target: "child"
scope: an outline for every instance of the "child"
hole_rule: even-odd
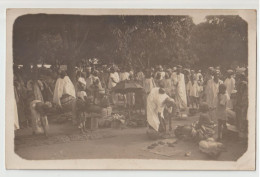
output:
[[[227,103],[230,99],[227,92],[226,91],[226,86],[224,84],[220,84],[219,86],[219,90],[217,102],[216,112],[216,116],[218,120],[218,140],[222,140],[223,129],[226,128],[227,115],[226,111],[226,107]]]
[[[135,93],[133,92],[129,92],[127,93],[126,94],[126,106],[130,112],[132,112],[134,108],[135,102]],[[132,80],[134,79],[132,74],[131,76],[130,74],[129,79]]]
[[[87,95],[85,91],[79,91],[77,94],[77,103],[76,101],[77,109],[77,114],[79,118],[79,123],[78,127],[81,131],[81,133],[85,133],[86,129],[86,124],[87,114],[86,110],[87,104]]]

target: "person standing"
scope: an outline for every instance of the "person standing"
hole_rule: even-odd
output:
[[[158,80],[161,80],[165,78],[165,73],[162,66],[160,64],[158,67],[158,70],[155,74],[155,78],[158,78]]]
[[[219,79],[219,73],[217,70],[214,75],[214,78],[209,80],[207,83],[206,90],[206,100],[208,101],[206,101],[210,108],[216,108],[217,102],[217,96],[220,83],[221,84],[223,84],[223,81]]]
[[[227,89],[227,92],[229,96],[230,98],[232,93],[235,89],[235,79],[231,76],[233,75],[233,71],[232,70],[228,70],[227,73],[228,73],[228,77],[226,79],[224,83]],[[227,104],[227,107],[231,109],[233,109],[233,107],[232,100],[230,99]]]
[[[223,80],[222,82],[219,78],[219,73],[217,70],[214,75],[214,78],[209,80],[208,80],[205,91],[206,97],[206,101],[209,106],[212,118],[214,119],[215,117],[215,110],[217,106],[217,98],[219,90],[219,85],[224,83],[223,82]]]
[[[195,81],[195,76],[194,76],[192,77],[191,78],[189,82],[188,81],[187,88],[188,94],[190,98],[190,104],[192,108],[199,108],[199,94],[200,88],[196,80]]]
[[[223,131],[226,127],[227,118],[227,114],[226,109],[227,103],[230,99],[226,91],[226,86],[224,84],[220,84],[219,87],[219,91],[217,97],[216,114],[216,115],[218,122],[218,140],[222,140],[223,136]]]
[[[119,76],[114,67],[113,66],[110,70],[110,73],[108,85],[108,89],[111,91],[117,84],[120,80]],[[111,97],[112,95],[112,104],[116,104],[118,101],[118,96],[117,94],[112,92]]]
[[[187,101],[186,90],[184,74],[181,73],[182,66],[178,65],[177,68],[176,73],[173,73],[171,77],[174,85],[176,89],[175,95],[175,99],[177,106],[179,114],[181,110],[182,109],[186,109],[187,107]]]

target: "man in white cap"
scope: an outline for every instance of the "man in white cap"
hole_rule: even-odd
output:
[[[231,97],[231,93],[235,90],[235,80],[232,76],[233,74],[233,70],[228,70],[227,73],[228,73],[228,77],[226,79],[224,83],[227,89],[227,94],[228,92],[229,97]],[[227,107],[231,109],[233,108],[232,100],[230,99],[227,104]]]

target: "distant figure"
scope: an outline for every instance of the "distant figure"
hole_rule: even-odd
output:
[[[216,115],[218,122],[218,139],[220,140],[222,139],[223,129],[226,129],[227,115],[226,109],[227,103],[230,99],[230,98],[227,92],[226,91],[226,86],[224,84],[220,84],[219,87],[219,92],[217,96],[217,100]]]
[[[115,68],[111,68],[110,70],[110,74],[109,78],[108,87],[109,90],[113,89],[117,84],[117,82],[118,84],[120,80],[119,75],[115,70]],[[118,101],[118,96],[117,94],[112,92],[111,97],[112,95],[112,104],[116,104]]]
[[[31,117],[32,124],[33,134],[43,134],[46,136],[48,136],[48,121],[47,116],[48,108],[49,110],[52,106],[51,103],[48,102],[44,103],[42,101],[38,100],[35,100],[30,103]]]
[[[217,97],[219,90],[219,85],[224,83],[223,82],[223,80],[222,82],[219,78],[219,73],[217,70],[214,74],[214,78],[209,80],[208,81],[206,87],[205,94],[206,92],[206,101],[210,108],[211,109],[212,109],[216,108],[217,104]]]
[[[176,89],[175,95],[175,99],[177,106],[177,107],[179,110],[180,113],[180,109],[186,109],[187,107],[187,101],[186,90],[184,74],[181,73],[182,66],[178,65],[177,68],[176,73],[174,72],[171,77],[174,85]]]
[[[67,76],[65,71],[61,71],[60,75],[56,82],[53,97],[53,103],[54,103],[60,107],[63,112],[70,111],[72,111],[72,118],[73,124],[76,124],[76,91],[74,86],[69,77]]]
[[[160,64],[158,67],[158,70],[155,75],[155,78],[158,78],[158,80],[161,80],[165,78],[165,71],[164,73],[163,68]],[[159,76],[158,77],[158,75],[159,75]]]
[[[232,93],[235,89],[235,79],[231,76],[233,75],[233,71],[231,70],[226,71],[228,72],[228,76],[225,81],[224,83],[227,89],[227,92],[229,96],[230,98]],[[227,104],[227,106],[229,109],[233,109],[233,107],[232,100],[229,100]]]
[[[192,79],[188,82],[187,87],[188,96],[190,97],[190,104],[192,107],[193,108],[199,108],[199,97],[200,87],[195,79],[195,76],[190,78]]]

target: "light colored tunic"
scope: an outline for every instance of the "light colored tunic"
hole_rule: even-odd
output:
[[[47,116],[41,116],[40,113],[35,110],[36,104],[36,103],[40,103],[42,101],[38,100],[35,100],[30,103],[31,116],[32,124],[32,126],[33,132],[37,134],[44,133],[44,130],[42,126],[46,126],[44,127],[48,128],[48,121]],[[41,124],[43,123],[44,125]]]
[[[67,94],[75,98],[76,98],[76,94],[74,86],[72,82],[71,81],[68,76],[66,76],[62,79],[63,78],[58,78],[56,82],[53,96],[53,102],[58,105],[61,106],[61,104],[60,100],[63,94]]]
[[[235,79],[231,77],[232,78],[227,78],[224,83],[227,89],[227,92],[229,96],[230,97],[235,88]],[[231,109],[233,108],[233,105],[231,100],[229,100],[227,104],[227,107]]]
[[[166,105],[164,103],[167,98],[169,98],[169,97],[166,93],[162,94],[159,93],[159,88],[157,87],[155,88],[153,88],[148,96],[147,101],[147,120],[150,126],[154,128],[157,132],[159,129],[160,121],[158,116],[158,112],[160,114],[162,118],[164,118],[163,113],[163,111]]]
[[[218,102],[217,101],[216,115],[217,119],[222,120],[227,120],[227,114],[226,107],[227,103],[230,99],[229,95],[227,94],[229,93],[224,93],[226,94],[222,94],[218,95],[218,100],[217,98]]]
[[[220,79],[217,83],[213,80],[215,79],[211,79],[209,80],[208,80],[205,92],[206,92],[206,101],[209,106],[209,107],[214,108],[218,107],[217,106],[217,97],[219,90],[219,85],[224,83]]]
[[[150,93],[151,90],[156,87],[156,85],[153,78],[146,78],[143,82],[143,87],[146,93],[146,94]]]
[[[124,72],[120,74],[120,81],[129,80],[129,75],[131,75],[127,72]]]
[[[183,109],[183,108],[186,109],[187,107],[187,101],[186,90],[184,74],[180,73],[181,74],[173,73],[171,77],[173,84],[174,86],[175,84],[176,89],[175,96],[175,100],[178,107],[178,108]]]
[[[162,81],[167,95],[168,94],[170,96],[174,95],[173,94],[173,88],[174,90],[172,81],[169,77],[169,79],[163,79],[163,81]]]
[[[116,86],[116,84],[120,81],[119,74],[116,72],[112,73],[110,73],[109,81],[108,86],[109,90],[110,89]]]
[[[198,81],[194,81],[193,85],[191,81],[189,81],[187,85],[187,89],[189,96],[195,97],[199,97],[199,93],[201,88],[200,87],[197,82]]]

